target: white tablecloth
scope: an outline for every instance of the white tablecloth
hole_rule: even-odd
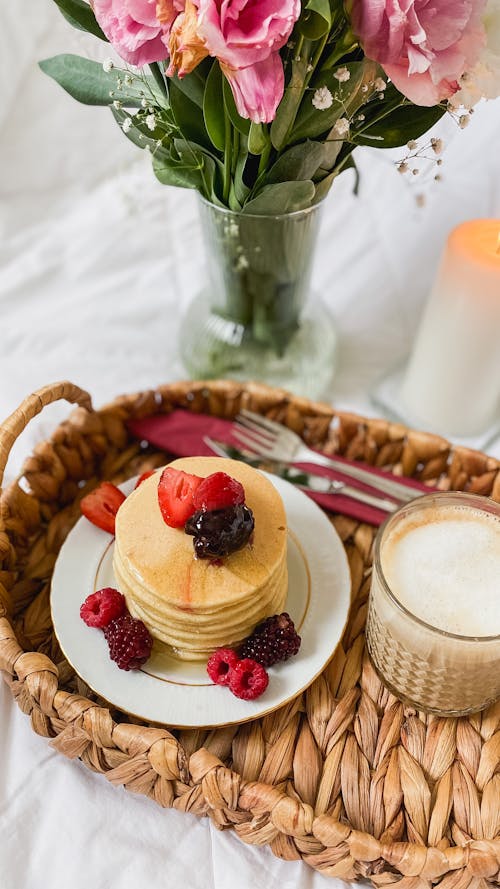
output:
[[[194,195],[160,187],[152,177],[147,159],[128,145],[105,110],[80,107],[37,70],[36,60],[60,52],[107,53],[106,48],[69,29],[49,0],[33,0],[21,15],[18,0],[2,0],[0,11],[0,77],[3,101],[0,110],[0,297],[2,328],[0,359],[0,418],[11,412],[26,394],[47,382],[67,377],[90,391],[98,405],[123,392],[135,391],[184,376],[177,354],[176,337],[181,310],[196,291],[204,270]],[[332,887],[333,883],[299,863],[279,862],[267,849],[245,846],[229,832],[219,833],[207,821],[160,809],[149,801],[114,788],[76,762],[67,761],[31,732],[28,720],[16,709],[4,684],[0,682],[0,889],[92,889],[184,886],[193,889],[246,889],[263,884],[272,889]],[[447,233],[454,224],[475,216],[500,216],[500,104],[479,109],[471,126],[463,133],[448,121],[439,126],[451,141],[442,169],[443,183],[409,181],[394,171],[394,155],[366,152],[358,157],[363,182],[359,198],[352,197],[350,173],[340,179],[327,204],[316,261],[314,285],[323,293],[336,321],[341,339],[340,367],[330,395],[335,405],[374,414],[368,395],[377,378],[405,357]],[[24,457],[67,411],[67,405],[50,408],[31,425],[13,451],[8,472],[11,478]],[[427,193],[426,207],[418,209],[414,199],[419,190]],[[500,442],[490,449],[500,454]]]

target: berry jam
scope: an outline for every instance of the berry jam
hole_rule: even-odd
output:
[[[197,511],[187,522],[185,526],[186,533],[193,536],[195,553],[198,558],[212,559],[227,556],[245,546],[250,539],[254,529],[254,519],[252,511],[245,505],[239,504],[225,509],[209,511]]]

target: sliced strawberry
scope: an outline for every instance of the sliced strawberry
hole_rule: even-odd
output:
[[[100,486],[82,499],[80,505],[81,511],[84,516],[96,526],[114,535],[115,531],[115,517],[121,505],[126,498],[122,491],[113,484],[108,482],[103,482]]]
[[[158,487],[158,500],[163,519],[170,527],[183,527],[188,519],[193,515],[196,510],[194,503],[194,494],[203,481],[200,477],[169,467],[167,467],[162,473]]]
[[[245,500],[245,492],[241,483],[224,472],[216,472],[204,479],[198,488],[194,497],[195,510],[213,511],[243,504]]]
[[[150,470],[142,473],[137,480],[135,487],[136,488],[138,488],[142,483],[144,481],[148,478],[155,473],[155,470]]]

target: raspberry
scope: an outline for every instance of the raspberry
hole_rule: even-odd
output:
[[[223,472],[216,472],[204,479],[194,494],[194,505],[196,510],[203,510],[207,511],[220,510],[232,506],[236,506],[244,503],[245,499],[245,492],[243,487],[240,482]]]
[[[298,653],[301,643],[301,637],[297,634],[293,622],[288,613],[284,613],[267,618],[257,626],[254,631],[242,644],[239,650],[240,658],[252,658],[265,667],[269,667],[280,661],[285,661]]]
[[[268,674],[262,665],[250,658],[245,658],[238,661],[231,671],[229,682],[230,691],[239,698],[246,700],[252,700],[258,698],[266,690],[269,680]]]
[[[153,639],[143,622],[134,618],[129,614],[125,614],[110,623],[104,631],[109,647],[110,658],[117,663],[119,668],[128,671],[140,668],[148,659],[151,653]]]
[[[216,685],[228,686],[233,669],[239,660],[235,650],[228,648],[219,648],[212,654],[207,663],[207,672],[209,676]]]
[[[126,604],[124,596],[117,590],[112,588],[104,588],[88,596],[80,608],[80,615],[83,620],[89,627],[100,628],[105,628],[110,622],[124,614],[126,610]]]

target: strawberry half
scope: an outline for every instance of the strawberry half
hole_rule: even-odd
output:
[[[155,473],[155,470],[150,470],[142,473],[137,480],[135,487],[136,488],[138,488],[142,483],[144,481],[148,478]]]
[[[115,518],[118,510],[126,498],[122,491],[113,484],[108,482],[103,482],[101,485],[81,500],[80,506],[82,514],[91,522],[98,527],[114,535],[115,531]]]
[[[203,479],[194,496],[194,502],[196,510],[211,511],[223,509],[233,506],[243,504],[245,500],[245,492],[241,483],[224,472],[216,472]]]
[[[173,468],[167,467],[162,473],[158,487],[158,500],[163,519],[170,527],[183,527],[188,519],[193,515],[196,510],[194,503],[194,494],[204,479]]]

